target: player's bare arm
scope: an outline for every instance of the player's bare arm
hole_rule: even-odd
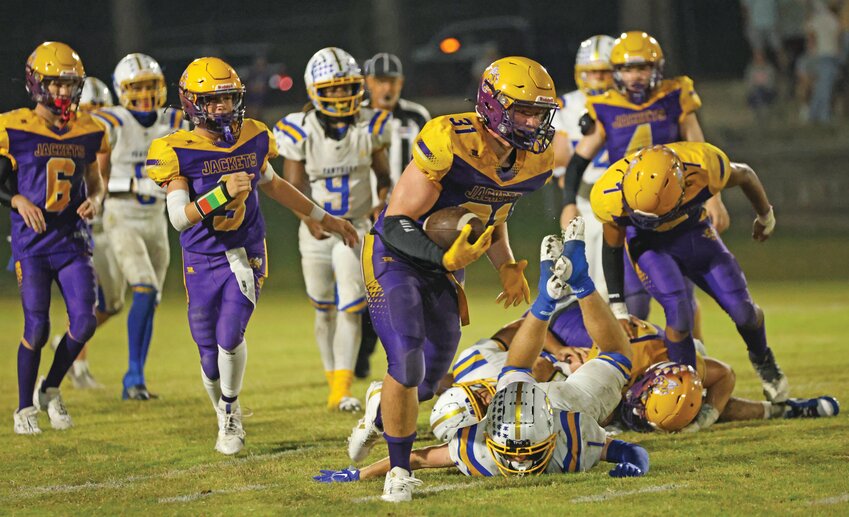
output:
[[[508,230],[506,222],[494,226],[492,237],[492,243],[486,253],[490,261],[499,274],[503,289],[496,299],[496,303],[504,302],[504,307],[517,306],[523,301],[530,304],[530,290],[526,279],[523,273],[528,264],[527,260],[515,261],[509,242]]]
[[[386,148],[380,148],[372,153],[372,169],[376,177],[377,197],[377,202],[372,211],[372,220],[376,220],[381,211],[385,208],[388,195],[391,185],[390,166]]]
[[[105,191],[105,186],[97,160],[85,166],[84,179],[88,195],[86,199],[77,210],[78,215],[84,219],[91,219],[96,215],[100,213]]]
[[[762,184],[754,170],[746,164],[731,162],[731,174],[725,188],[739,186],[751,204],[758,216],[753,224],[753,239],[760,242],[767,240],[773,232],[775,225],[775,219],[773,209]]]
[[[288,208],[309,224],[316,224],[319,232],[326,237],[328,232],[338,234],[344,241],[347,246],[352,247],[358,242],[359,238],[352,224],[348,221],[328,214],[321,209],[300,190],[291,183],[285,180],[272,171],[271,180],[260,184],[260,189],[268,196],[279,204]],[[294,162],[301,165],[303,171],[303,162]]]
[[[309,196],[310,192],[310,188],[307,174],[305,168],[305,163],[302,161],[285,159],[283,167],[283,177],[292,185],[304,195]],[[314,221],[302,214],[298,212],[296,214],[306,225],[312,236],[319,240],[327,239],[330,235],[323,231],[318,221]]]
[[[100,173],[103,183],[105,190],[109,190],[105,187],[108,187],[111,171],[111,150],[110,152],[97,153],[96,158],[97,163],[99,167]]]

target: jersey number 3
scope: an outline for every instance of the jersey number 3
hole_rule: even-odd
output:
[[[46,165],[47,174],[46,183],[46,187],[45,210],[51,212],[60,212],[66,208],[70,201],[71,187],[71,183],[75,170],[76,165],[74,161],[68,158],[50,158]]]
[[[240,193],[224,207],[224,215],[213,216],[213,226],[215,230],[224,232],[237,230],[241,225],[244,219],[246,211],[246,205],[245,203],[250,192],[246,191]],[[226,182],[229,175],[223,175],[218,182]]]

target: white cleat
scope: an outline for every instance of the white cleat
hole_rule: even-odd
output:
[[[338,411],[349,412],[358,412],[362,410],[362,406],[360,401],[353,397],[345,396],[347,397],[343,397],[338,406]]]
[[[35,408],[39,410],[46,410],[52,427],[57,430],[67,430],[73,426],[71,418],[67,411],[61,396],[59,388],[49,388],[42,394],[41,387],[45,379],[41,377],[35,387],[33,400]]]
[[[235,455],[243,449],[245,442],[245,432],[242,426],[241,419],[242,417],[239,402],[228,403],[223,400],[219,400],[217,411],[219,429],[218,436],[216,441],[215,450],[225,455]]]
[[[104,387],[93,376],[89,369],[88,362],[84,360],[76,360],[73,364],[67,375],[75,389],[99,389]]]
[[[415,478],[412,473],[400,467],[393,467],[386,475],[383,494],[381,498],[383,501],[395,503],[411,501],[414,487],[422,484],[421,480]]]
[[[30,406],[14,412],[14,433],[22,435],[32,435],[39,434],[42,432],[39,426],[37,418],[38,410],[35,406]]]
[[[382,381],[374,381],[370,385],[366,393],[366,403],[364,415],[353,429],[348,440],[348,453],[351,460],[355,462],[360,462],[367,458],[371,450],[380,437],[380,432],[375,423],[380,404],[382,385]]]

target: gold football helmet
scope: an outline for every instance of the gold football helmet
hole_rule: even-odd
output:
[[[524,57],[513,56],[497,60],[487,67],[483,74],[477,97],[476,110],[486,126],[517,149],[540,153],[547,149],[554,135],[552,120],[558,107],[554,82],[545,68],[535,61]],[[527,119],[539,119],[537,124],[518,123],[516,116],[517,109]]]
[[[193,124],[219,136],[225,144],[232,145],[238,138],[245,112],[244,101],[245,88],[235,70],[228,64],[219,58],[213,57],[202,57],[191,62],[180,77],[178,91],[184,113]],[[224,96],[232,99],[232,111],[210,113],[206,105],[213,101],[217,101]]]
[[[632,31],[621,34],[615,41],[612,49],[610,58],[614,73],[613,74],[614,83],[618,91],[629,98],[634,104],[640,104],[644,102],[650,97],[651,93],[662,81],[663,71],[665,61],[662,49],[655,38],[642,31]],[[652,71],[647,84],[641,84],[625,85],[621,75],[622,68],[633,65],[649,65]]]
[[[79,55],[65,43],[57,42],[45,42],[40,45],[32,52],[27,60],[25,70],[26,88],[33,101],[45,106],[54,114],[61,115],[64,120],[70,119],[72,107],[78,105],[85,78],[85,71]],[[50,94],[49,85],[55,81],[68,84],[68,96],[55,96]]]
[[[677,154],[671,149],[662,145],[656,145],[639,151],[629,159],[629,165],[622,179],[623,208],[636,226],[645,229],[654,229],[678,216],[678,210],[683,202],[686,185],[683,172],[683,165]]]
[[[702,382],[695,370],[691,366],[677,363],[665,362],[649,368],[655,371],[656,375],[647,388],[645,402],[645,417],[654,428],[669,432],[679,431],[689,424],[698,414],[702,404],[703,388]]]

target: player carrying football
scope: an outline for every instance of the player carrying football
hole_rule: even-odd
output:
[[[328,214],[276,174],[267,160],[278,155],[273,135],[263,123],[244,117],[244,87],[235,70],[219,58],[206,57],[193,60],[182,74],[179,84],[179,94],[185,116],[196,126],[192,131],[181,130],[153,141],[147,157],[147,171],[152,180],[167,187],[168,216],[173,226],[180,231],[190,330],[200,352],[202,380],[218,416],[219,429],[216,450],[227,455],[237,454],[243,447],[245,434],[242,425],[238,396],[241,389],[247,357],[247,347],[244,334],[267,272],[265,224],[259,209],[258,185],[273,200],[297,213],[311,217],[327,231],[341,234],[346,244],[353,247],[357,241],[356,232],[350,223]]]
[[[91,234],[87,223],[100,209],[104,189],[95,155],[109,151],[109,143],[102,127],[83,112],[74,117],[85,78],[83,65],[77,53],[63,42],[45,42],[37,47],[26,62],[26,88],[36,105],[34,109],[23,108],[0,115],[0,200],[12,208],[12,249],[25,318],[24,332],[18,351],[19,408],[14,415],[14,433],[37,434],[41,432],[37,419],[38,409],[46,409],[53,428],[63,430],[72,427],[72,422],[59,391],[60,382],[95,329],[95,279],[91,261]],[[56,280],[67,307],[69,326],[58,346],[48,375],[36,384],[41,352],[49,337],[49,312],[51,285]]]
[[[390,465],[382,499],[394,502],[410,500],[415,480],[410,469],[410,453],[415,437],[418,402],[432,398],[439,381],[447,371],[459,343],[461,319],[465,318],[465,299],[462,289],[463,269],[486,253],[499,274],[504,289],[497,299],[507,306],[529,300],[529,289],[523,273],[528,261],[515,262],[509,243],[506,222],[518,198],[539,188],[550,178],[554,158],[549,147],[554,131],[550,124],[556,108],[554,83],[544,67],[525,57],[508,57],[495,61],[483,72],[474,112],[437,117],[426,124],[414,143],[414,157],[395,189],[388,205],[363,245],[363,266],[370,316],[388,356],[388,372],[381,386],[374,382],[367,393],[366,414],[352,433],[348,453],[355,462],[365,458],[381,427],[389,445]],[[447,251],[440,248],[422,232],[421,222],[434,211],[453,206],[463,206],[478,216],[488,227],[474,243],[467,242],[472,228],[468,224]]]

